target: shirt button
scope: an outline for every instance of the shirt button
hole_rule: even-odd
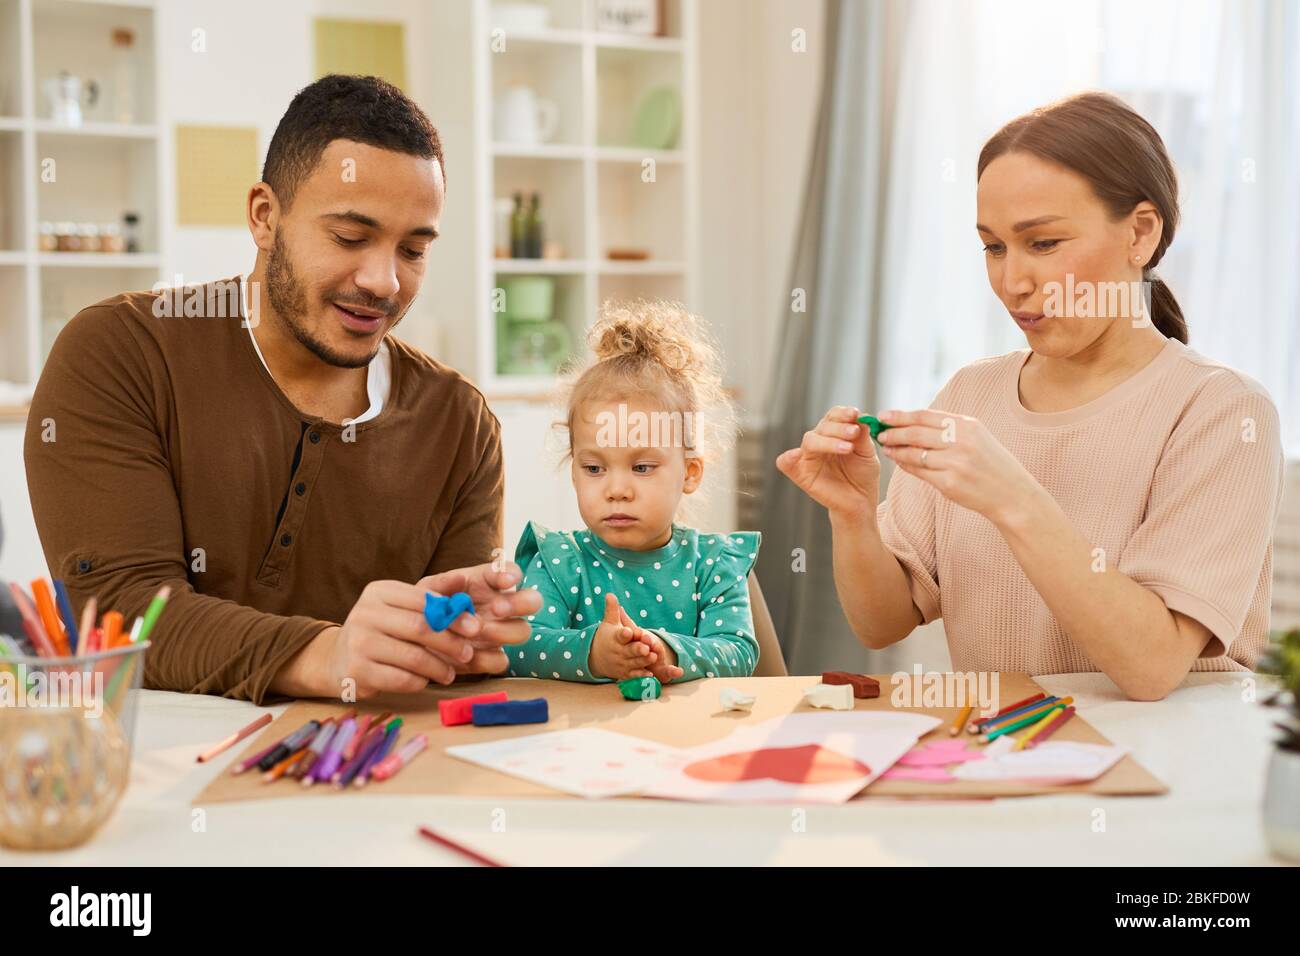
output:
[[[315,444],[319,443],[321,437],[319,431],[313,431],[309,433],[309,438],[312,443]]]
[[[292,535],[288,534],[285,534],[281,536],[280,542],[282,546],[287,547],[291,544],[292,540]]]
[[[295,493],[300,496],[304,495],[307,487],[305,483],[299,482],[295,487]]]

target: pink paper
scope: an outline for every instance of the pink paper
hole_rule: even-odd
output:
[[[958,739],[936,741],[915,747],[898,760],[896,766],[911,767],[940,767],[952,764],[984,759],[985,755],[982,751],[968,750],[966,741]]]
[[[943,766],[901,766],[901,761],[883,773],[879,779],[886,780],[897,780],[931,782],[953,782],[956,778]]]

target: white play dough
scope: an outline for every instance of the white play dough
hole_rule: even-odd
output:
[[[836,685],[829,685],[820,683],[808,688],[804,691],[804,701],[813,707],[838,710],[850,710],[854,708],[853,688],[850,684]]]

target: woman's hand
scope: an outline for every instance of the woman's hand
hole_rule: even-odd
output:
[[[880,433],[882,452],[905,471],[925,481],[950,500],[999,524],[1043,490],[1041,485],[1001,443],[976,418],[937,410],[883,412],[880,419],[893,427]]]
[[[800,447],[783,452],[776,460],[777,468],[813,499],[833,514],[854,518],[875,514],[878,498],[880,467],[868,430],[857,422],[860,411],[854,407],[838,406],[829,410],[815,428],[805,433]]]

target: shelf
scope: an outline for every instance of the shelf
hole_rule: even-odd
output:
[[[559,144],[519,145],[507,143],[494,143],[491,148],[492,155],[500,157],[548,160],[570,160],[586,158],[591,152],[581,145]]]
[[[0,250],[0,266],[22,266],[27,264],[30,260],[30,254],[22,250]]]
[[[158,268],[161,264],[161,256],[153,253],[110,253],[88,252],[46,252],[37,254],[37,264],[43,267],[108,268]]]
[[[565,45],[580,45],[588,40],[588,33],[582,30],[572,29],[550,28],[538,31],[505,30],[506,53],[512,44]]]
[[[565,327],[572,352],[582,354],[585,334],[607,299],[672,299],[698,308],[687,298],[693,290],[694,216],[687,204],[694,186],[694,146],[688,135],[697,102],[692,64],[696,0],[662,0],[665,36],[646,36],[597,30],[596,0],[535,0],[551,11],[546,29],[527,31],[506,29],[506,49],[489,47],[493,0],[474,0],[480,40],[476,62],[476,153],[487,172],[478,200],[482,237],[474,255],[478,283],[475,346],[479,385],[491,394],[541,400],[557,389],[557,375],[537,373],[535,361],[550,365],[559,347],[502,310],[506,296],[532,305],[553,293],[553,303],[531,309]],[[499,211],[515,192],[540,194],[546,240],[558,243],[560,259],[495,259],[506,229]],[[559,113],[558,130],[542,144],[507,143],[515,128],[495,121],[503,92],[518,86],[530,87],[536,96],[553,101]],[[664,87],[677,91],[682,113],[678,135],[662,149],[634,145],[634,119],[647,94]],[[651,259],[608,260],[610,248],[644,249]],[[656,166],[653,179],[643,172],[647,159]]]
[[[680,163],[685,159],[682,150],[663,150],[637,147],[633,146],[601,146],[594,149],[593,154],[596,159],[602,162],[619,162],[640,163],[647,159],[653,159],[658,163]]]
[[[684,274],[686,270],[685,263],[678,261],[640,260],[613,260],[605,259],[593,264],[593,271],[606,275],[660,275],[667,276]]]
[[[159,129],[153,124],[128,124],[105,122],[86,122],[79,126],[71,126],[63,125],[47,119],[33,121],[31,126],[38,134],[65,137],[98,137],[122,139],[157,139]]]
[[[7,131],[18,132],[23,130],[26,126],[25,121],[20,117],[4,116],[0,116],[0,131]]]
[[[684,49],[682,40],[677,37],[642,36],[631,34],[621,34],[605,31],[591,31],[592,42],[597,46],[609,49],[663,53],[680,53]]]
[[[498,273],[509,274],[584,274],[587,270],[587,265],[583,260],[563,259],[554,260],[542,259],[493,259],[493,270]]]

